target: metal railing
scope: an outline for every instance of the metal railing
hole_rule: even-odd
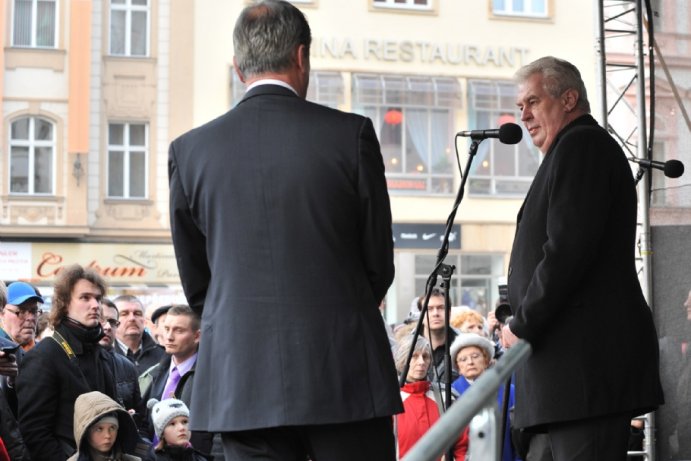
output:
[[[498,461],[500,457],[500,448],[503,443],[504,436],[501,432],[502,421],[498,414],[497,393],[499,389],[522,363],[530,356],[533,348],[525,341],[520,339],[517,344],[505,352],[501,358],[493,367],[486,370],[478,379],[423,436],[401,461],[435,461],[456,442],[467,425],[470,429],[469,446],[470,457],[474,461]],[[644,444],[643,451],[629,451],[628,456],[643,456],[646,461],[654,461],[654,414],[648,414],[639,418],[644,421]]]
[[[478,379],[423,436],[404,457],[402,461],[432,461],[437,459],[454,443],[465,428],[470,424],[470,451],[473,461],[495,461],[499,459],[499,447],[504,435],[500,433],[501,422],[497,415],[497,393],[499,389],[513,373],[517,367],[525,361],[531,353],[531,346],[521,339],[518,343],[505,352],[501,358],[493,367],[486,370]]]

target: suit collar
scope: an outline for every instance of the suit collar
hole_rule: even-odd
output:
[[[545,156],[546,157],[555,149],[558,144],[561,137],[566,133],[575,127],[579,126],[592,125],[598,125],[596,120],[589,114],[584,114],[575,119],[562,128],[557,135],[552,143]]]
[[[298,96],[292,90],[279,85],[271,84],[261,84],[251,89],[245,94],[243,98],[239,103],[240,104],[248,100],[258,96],[271,95],[293,97],[297,98]]]
[[[544,164],[545,160],[557,146],[561,137],[570,130],[578,126],[597,126],[598,124],[596,120],[589,114],[584,114],[568,124],[560,130],[540,165],[535,175],[536,178]],[[533,180],[526,195],[517,215],[517,222],[520,222],[525,204],[531,192],[535,180]]]

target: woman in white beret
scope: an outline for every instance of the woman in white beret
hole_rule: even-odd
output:
[[[462,394],[477,380],[492,363],[495,350],[494,343],[488,339],[475,333],[459,333],[450,348],[451,361],[459,372],[459,376],[452,384],[453,389]],[[502,461],[515,461],[519,459],[515,453],[511,440],[510,424],[507,424],[504,439]],[[502,408],[503,400],[504,386],[501,386],[497,395],[499,408]],[[514,388],[511,384],[509,396],[509,409],[514,406]]]

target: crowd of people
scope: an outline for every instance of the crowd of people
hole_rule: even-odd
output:
[[[372,119],[306,102],[310,71],[311,30],[304,14],[289,1],[263,0],[244,7],[235,25],[233,68],[248,90],[240,103],[229,112],[178,137],[170,145],[168,166],[171,231],[181,283],[189,304],[152,311],[158,327],[147,333],[144,306],[132,295],[105,301],[106,283],[97,273],[77,265],[63,269],[55,280],[53,305],[47,320],[52,333],[37,341],[37,316],[42,297],[29,283],[13,282],[3,303],[0,372],[3,376],[0,403],[0,457],[41,460],[204,459],[221,444],[226,458],[235,460],[392,461],[404,454],[452,403],[448,385],[459,395],[476,385],[503,350],[524,339],[533,351],[514,374],[515,385],[498,392],[497,402],[510,410],[502,441],[503,461],[550,459],[557,461],[625,461],[632,418],[653,410],[664,402],[659,376],[659,346],[652,316],[639,284],[633,254],[636,232],[636,193],[630,167],[619,144],[593,119],[580,71],[569,62],[548,55],[522,67],[515,75],[518,86],[516,106],[526,131],[544,157],[520,211],[507,274],[507,298],[511,315],[501,321],[464,310],[446,327],[445,292],[433,290],[415,304],[422,317],[422,337],[411,339],[412,322],[396,328],[390,339],[378,310],[394,278],[392,219],[383,159]],[[473,452],[473,440],[462,430],[447,455],[458,460]],[[398,362],[398,387],[394,357],[413,357]]]
[[[219,446],[214,454],[213,434],[190,432],[188,405],[193,386],[195,365],[200,335],[200,317],[186,305],[160,306],[147,317],[141,301],[133,295],[122,295],[111,300],[106,298],[107,287],[104,279],[96,272],[78,265],[65,268],[55,280],[51,311],[42,313],[44,298],[35,286],[20,280],[0,287],[0,460],[139,460],[151,461],[172,460],[210,460],[221,453]],[[46,314],[50,320],[39,338],[38,318]]]
[[[201,338],[200,317],[187,305],[161,306],[147,311],[138,298],[129,294],[106,299],[106,282],[94,271],[75,265],[64,270],[55,281],[52,309],[46,313],[50,319],[46,335],[38,337],[38,320],[44,300],[37,288],[27,282],[13,282],[7,287],[0,283],[1,326],[0,331],[0,372],[2,379],[0,402],[0,459],[82,460],[198,460],[223,459],[218,440],[214,447],[214,433],[191,431],[188,426],[198,346]],[[467,308],[453,315],[449,332],[452,368],[449,374],[444,371],[445,318],[443,290],[435,289],[430,299],[427,315],[423,317],[424,331],[413,344],[413,322],[408,320],[392,328],[391,349],[400,378],[411,346],[414,351],[401,393],[405,410],[393,418],[398,457],[402,457],[441,415],[448,405],[443,401],[441,385],[450,374],[455,397],[461,395],[502,352],[495,333],[500,331],[478,312]],[[468,452],[468,433],[465,429],[452,450],[454,459],[463,460]],[[503,461],[517,460],[507,429]],[[513,389],[508,404],[513,405]]]

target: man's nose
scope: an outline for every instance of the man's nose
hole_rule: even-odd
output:
[[[521,110],[520,119],[523,121],[527,120],[531,117],[529,109],[526,107]]]

